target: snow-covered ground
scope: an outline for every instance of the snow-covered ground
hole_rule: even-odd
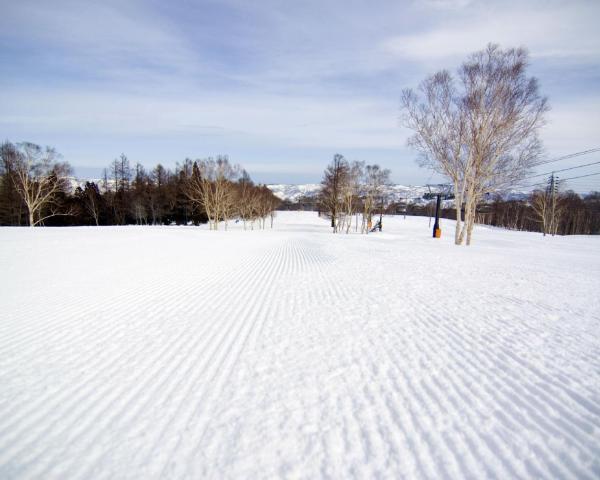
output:
[[[213,232],[197,227],[0,228],[0,477],[4,479],[196,478],[600,478],[600,237],[545,237],[535,234],[477,227],[472,248],[453,247],[450,221],[443,221],[444,238],[432,240],[427,218],[384,219],[384,232],[371,235],[332,235],[326,222],[310,212],[279,212],[274,230]]]

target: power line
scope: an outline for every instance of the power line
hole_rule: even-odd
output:
[[[600,184],[598,183],[591,183],[589,184],[570,184],[570,189],[591,189],[600,190]]]
[[[537,183],[529,185],[519,185],[515,187],[522,188],[528,188],[538,186],[547,185],[548,182],[539,182],[541,183]]]
[[[522,185],[522,182],[539,177],[550,175],[552,175],[556,173],[585,167],[600,164],[600,161],[579,165],[549,172],[537,174],[522,178],[520,182],[513,186],[513,188],[529,188],[529,187],[541,185],[541,183],[537,183],[529,185]],[[600,151],[600,147],[583,151],[577,152],[545,161],[538,162],[532,165],[532,167],[543,165],[554,162],[567,159],[576,157]]]
[[[562,179],[559,179],[560,182],[564,182],[568,180],[572,180],[576,179],[589,177],[597,175],[600,175],[600,172],[597,172],[589,174],[573,177],[566,178]],[[548,183],[546,180],[545,182],[541,182],[528,185],[520,186],[518,187],[521,188],[527,188],[544,185],[547,185]]]
[[[561,181],[573,180],[575,179],[589,177],[597,175],[600,175],[600,172],[596,172],[590,174],[567,178],[565,179],[561,179]]]
[[[580,186],[584,186],[582,185],[588,186],[592,186],[596,185],[596,186],[600,185],[600,181],[599,177],[594,179],[590,178],[591,179],[580,179],[574,180],[570,183]]]
[[[570,184],[566,190],[571,190],[588,192],[593,191],[600,191],[600,185],[596,184],[594,185],[583,186],[581,185],[571,185]]]
[[[598,152],[600,151],[600,147],[598,148],[588,149],[588,150],[577,152],[552,159],[538,162],[537,162],[531,166],[538,166],[547,164],[580,156],[592,153]]]
[[[531,176],[524,179],[525,180],[542,176],[545,176],[550,175],[554,173],[562,172],[575,169],[581,168],[598,164],[600,164],[600,161],[596,161],[598,162],[594,162],[586,164],[576,166],[558,170],[555,170],[551,172],[548,172]]]

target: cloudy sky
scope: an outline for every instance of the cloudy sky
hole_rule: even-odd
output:
[[[600,3],[596,1],[474,1],[466,0],[388,1],[320,0],[294,1],[259,0],[85,1],[2,0],[0,23],[0,135],[14,142],[25,140],[56,147],[81,175],[93,175],[124,151],[132,163],[173,165],[187,157],[196,158],[224,154],[245,166],[257,181],[296,183],[319,181],[323,168],[335,153],[392,168],[394,181],[413,185],[430,181],[430,173],[415,166],[415,154],[405,146],[408,133],[398,125],[400,90],[417,85],[426,75],[444,67],[454,71],[466,55],[494,41],[504,47],[525,45],[531,53],[531,73],[540,79],[542,92],[549,96],[552,110],[543,134],[548,157],[600,146]]]

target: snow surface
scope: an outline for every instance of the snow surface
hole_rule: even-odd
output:
[[[552,237],[478,227],[470,249],[452,246],[452,221],[443,221],[444,238],[432,240],[427,218],[384,218],[384,232],[370,235],[332,235],[326,221],[309,212],[279,212],[273,230],[213,232],[202,227],[0,228],[0,306],[0,478],[54,479],[135,478],[600,478],[600,237]]]

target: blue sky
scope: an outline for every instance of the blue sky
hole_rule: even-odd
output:
[[[530,72],[539,78],[542,92],[549,96],[552,109],[542,135],[549,157],[600,146],[600,36],[597,21],[600,16],[599,1],[491,1],[449,0],[411,1],[254,1],[74,1],[3,0],[0,21],[0,134],[6,139],[54,146],[82,175],[95,175],[123,151],[131,161],[150,167],[159,162],[170,167],[187,157],[198,158],[228,153],[233,162],[244,165],[256,181],[295,183],[319,181],[323,169],[335,153],[389,167],[398,183],[417,184],[430,180],[430,173],[415,166],[416,154],[405,146],[408,132],[399,126],[399,99],[402,88],[415,86],[428,74],[445,67],[453,71],[465,56],[491,42],[529,48],[532,61]]]

